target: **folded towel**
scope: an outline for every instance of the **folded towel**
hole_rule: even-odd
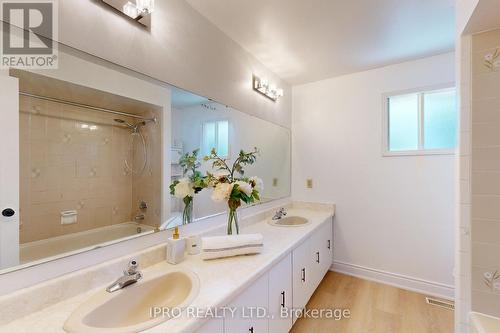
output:
[[[235,256],[261,253],[263,246],[263,236],[260,234],[245,234],[241,235],[218,236],[210,237],[202,237],[202,249],[201,256],[203,260],[205,260]]]

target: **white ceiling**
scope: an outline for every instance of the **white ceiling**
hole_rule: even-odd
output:
[[[382,66],[450,51],[454,49],[455,24],[454,19],[454,0],[187,0],[188,3],[270,69],[291,84],[299,84]]]

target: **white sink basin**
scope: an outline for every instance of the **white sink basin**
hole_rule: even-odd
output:
[[[184,270],[177,270],[159,273],[149,277],[147,276],[138,282],[116,292],[109,293],[103,289],[77,308],[66,321],[64,325],[65,331],[71,333],[129,333],[139,332],[157,325],[169,319],[165,316],[151,317],[151,307],[177,308],[188,306],[198,294],[200,285],[198,277],[192,272]]]
[[[307,224],[311,222],[307,219],[303,217],[297,216],[287,216],[277,220],[271,220],[268,222],[272,225],[279,226],[293,227],[294,226],[302,226]]]

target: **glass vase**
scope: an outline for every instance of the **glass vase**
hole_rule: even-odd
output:
[[[235,234],[239,234],[239,226],[238,222],[239,222],[238,210],[235,208],[229,208],[228,215],[227,235],[232,235],[235,231]]]
[[[185,225],[193,222],[193,197],[186,197],[183,199],[184,203],[184,207],[182,221],[183,225]]]

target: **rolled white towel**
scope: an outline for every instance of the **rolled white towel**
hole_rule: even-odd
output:
[[[202,249],[201,256],[203,260],[208,260],[212,259],[229,257],[243,255],[260,253],[263,248],[263,236],[260,234],[245,234],[241,235],[231,235],[225,236],[203,237],[202,240]]]

